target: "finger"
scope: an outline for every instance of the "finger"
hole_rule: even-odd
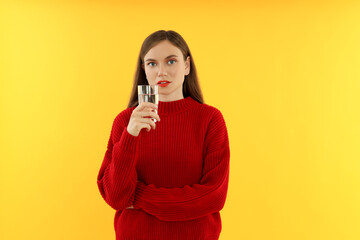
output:
[[[151,126],[149,124],[145,123],[139,123],[140,129],[140,130],[144,128],[146,128],[148,132],[151,130]]]
[[[146,108],[158,109],[157,108],[159,107],[155,104],[150,102],[143,102],[135,108],[134,111],[142,111]]]
[[[139,115],[142,117],[151,117],[157,119],[159,122],[160,120],[160,118],[158,114],[154,112],[141,112]]]
[[[141,121],[141,123],[146,123],[150,125],[151,125],[151,126],[154,130],[156,127],[155,123],[152,119],[148,118],[142,118]]]

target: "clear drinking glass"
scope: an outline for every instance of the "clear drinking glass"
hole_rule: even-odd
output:
[[[138,101],[140,105],[143,102],[151,102],[157,105],[158,105],[159,100],[158,89],[158,85],[138,85]],[[156,122],[156,119],[151,119],[155,122]],[[157,109],[153,110],[157,113]]]

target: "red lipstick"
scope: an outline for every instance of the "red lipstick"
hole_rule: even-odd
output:
[[[172,82],[170,82],[166,80],[161,80],[156,83],[161,87],[165,87],[167,86]]]

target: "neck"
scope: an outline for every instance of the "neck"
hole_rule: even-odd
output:
[[[158,113],[160,116],[163,115],[167,115],[182,112],[187,110],[195,106],[199,103],[189,96],[188,97],[172,101],[165,101],[159,100],[158,109]]]
[[[166,102],[176,101],[179,100],[184,99],[183,93],[181,92],[180,94],[174,95],[175,94],[167,95],[159,94],[159,101]]]

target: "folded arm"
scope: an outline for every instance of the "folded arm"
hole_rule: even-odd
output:
[[[108,143],[107,149],[99,172],[97,178],[97,182],[98,188],[103,198],[110,206],[116,210],[123,209],[131,205],[134,199],[134,195],[137,182],[136,163],[135,158],[137,143],[137,137],[134,136],[128,133],[126,127],[116,118],[115,118]]]
[[[217,111],[211,120],[206,137],[204,146],[205,150],[204,163],[201,180],[198,184],[186,185],[181,188],[171,188],[157,187],[153,184],[147,185],[138,181],[135,192],[134,208],[139,208],[163,221],[182,221],[196,219],[221,210],[225,203],[227,193],[229,177],[229,167],[230,153],[228,137],[225,122],[221,113]]]

